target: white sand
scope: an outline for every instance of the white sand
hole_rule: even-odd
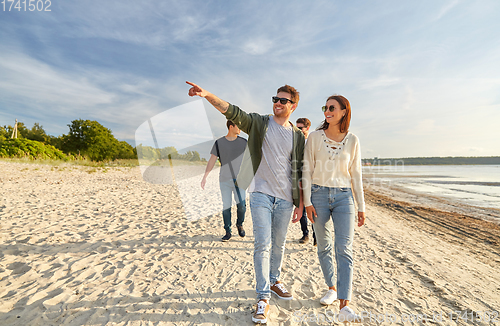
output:
[[[245,224],[247,238],[234,237],[224,244],[219,238],[224,234],[221,213],[192,222],[187,220],[176,186],[145,183],[138,168],[113,168],[92,172],[93,168],[72,166],[56,167],[0,161],[0,325],[252,325],[251,314],[256,301],[253,265],[253,240],[249,207]],[[395,315],[444,313],[442,325],[466,324],[461,319],[450,321],[448,313],[452,311],[500,311],[500,244],[493,239],[498,233],[487,233],[489,226],[482,224],[463,230],[456,224],[446,225],[447,216],[415,207],[410,209],[398,207],[382,198],[367,197],[367,225],[356,229],[355,247],[355,263],[352,306],[356,311]],[[269,325],[317,325],[316,319],[338,312],[338,302],[327,308],[321,306],[319,301],[326,288],[319,265],[315,247],[310,243],[302,245],[297,242],[301,235],[300,225],[290,225],[282,281],[296,298],[288,303],[272,297]],[[207,216],[202,208],[217,209],[218,202],[207,202],[197,208],[200,216]],[[212,173],[211,186],[217,185],[216,173]],[[193,189],[199,185],[200,176],[191,182]],[[440,222],[434,225],[433,214],[441,216]]]

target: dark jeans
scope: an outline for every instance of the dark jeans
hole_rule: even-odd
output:
[[[303,214],[300,220],[301,229],[303,234],[303,236],[308,236],[309,232],[307,225],[308,225],[308,219],[306,213],[306,209],[304,208]],[[315,233],[313,228],[313,236],[314,240],[316,238]]]
[[[232,205],[233,195],[237,205],[237,219],[236,226],[242,226],[243,224],[246,210],[246,206],[245,199],[246,195],[245,190],[235,186],[233,179],[226,181],[220,182],[220,188],[222,197],[223,205],[223,213],[222,211],[224,225],[224,229],[229,232],[231,232],[231,209]]]

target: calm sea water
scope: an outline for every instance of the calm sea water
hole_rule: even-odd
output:
[[[367,166],[363,167],[363,172],[369,182],[384,184],[392,184],[405,187],[420,192],[460,200],[467,204],[483,207],[487,207],[500,208],[500,165],[439,165],[407,166],[399,165],[397,166]]]

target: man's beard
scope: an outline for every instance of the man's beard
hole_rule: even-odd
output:
[[[289,117],[291,114],[291,112],[285,108],[284,109],[280,109],[279,112],[276,112],[276,111],[274,108],[273,112],[276,117],[283,118]]]

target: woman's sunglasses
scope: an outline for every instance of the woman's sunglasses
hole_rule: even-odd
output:
[[[326,112],[327,110],[331,112],[333,112],[335,109],[336,108],[332,105],[328,107],[327,106],[323,106],[322,109],[323,112]],[[345,109],[340,109],[343,110]]]
[[[294,104],[294,102],[286,98],[281,98],[274,96],[272,98],[273,103],[277,103],[279,100],[282,105],[288,104],[287,103],[289,100],[290,102],[290,103]]]

